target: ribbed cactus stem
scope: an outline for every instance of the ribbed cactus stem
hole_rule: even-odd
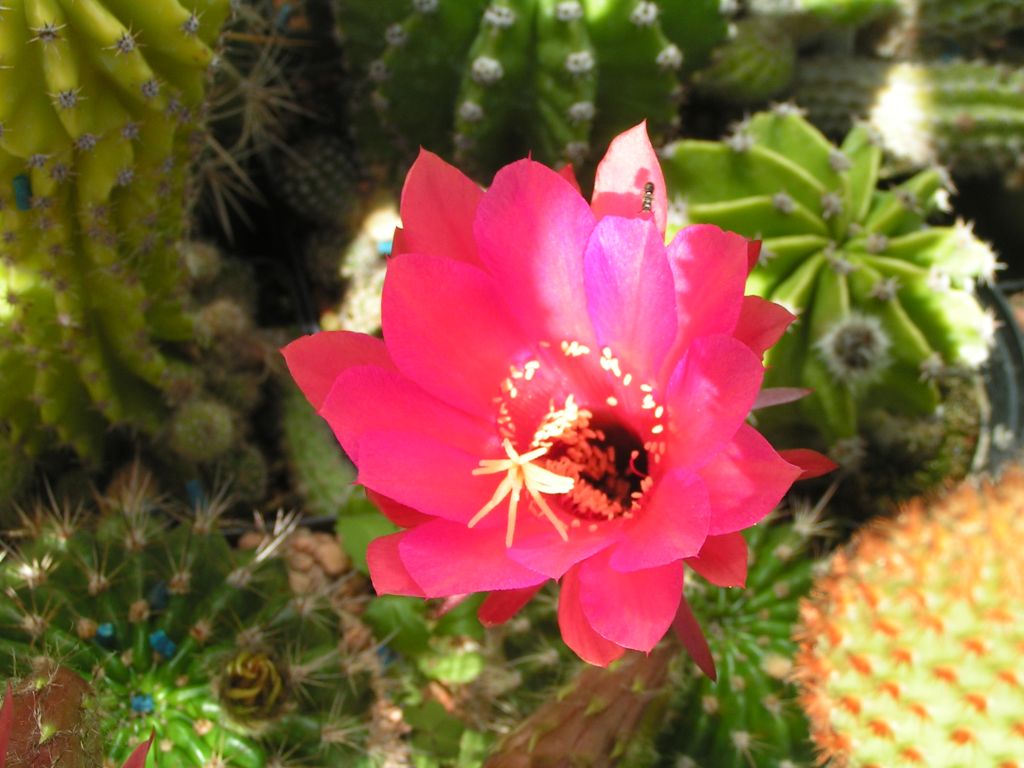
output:
[[[680,650],[675,641],[667,641],[647,655],[631,653],[610,669],[584,668],[561,695],[545,703],[509,735],[485,764],[486,768],[540,768],[570,765],[603,766],[619,765],[627,751],[638,748],[637,740],[651,739],[651,731],[656,729],[665,701],[669,662]]]
[[[873,129],[882,147],[898,159],[917,166],[939,163],[948,166],[954,173],[967,175],[1008,174],[1020,169],[1024,150],[1024,70],[1005,65],[962,61],[902,62],[895,63],[864,59],[824,58],[802,61],[793,96],[816,124],[831,132],[846,131],[852,118],[865,121]]]

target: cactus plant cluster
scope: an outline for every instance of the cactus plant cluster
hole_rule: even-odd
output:
[[[5,428],[0,440],[29,455],[48,443],[51,429],[59,442],[90,458],[101,454],[104,433],[111,424],[154,434],[166,415],[165,397],[190,374],[163,344],[189,339],[193,328],[183,306],[186,283],[175,244],[184,229],[185,187],[213,44],[229,6],[225,0],[204,0],[186,7],[175,0],[144,3],[92,0],[10,1],[0,7],[0,251],[5,292],[0,299],[0,363],[6,372],[0,412]]]
[[[338,645],[338,615],[331,607],[328,588],[293,594],[281,555],[296,518],[280,518],[254,551],[234,550],[218,527],[224,501],[217,496],[188,513],[167,508],[150,490],[146,474],[137,467],[118,494],[102,498],[98,512],[46,504],[24,514],[17,548],[8,549],[0,566],[0,580],[5,596],[0,612],[0,672],[5,677],[31,676],[60,664],[92,684],[86,702],[93,738],[101,744],[106,758],[117,765],[153,732],[156,737],[149,765],[200,766],[283,766],[315,764],[356,764],[363,725],[361,715],[369,708],[372,650],[350,654]]]
[[[718,674],[717,682],[700,674],[688,658],[680,658],[686,668],[674,671],[678,681],[670,707],[671,716],[664,726],[658,743],[659,765],[693,768],[744,768],[749,765],[777,768],[811,764],[807,722],[797,703],[797,693],[789,678],[797,646],[791,636],[798,619],[798,603],[810,590],[814,560],[811,551],[814,540],[827,532],[822,513],[830,493],[813,507],[802,502],[794,506],[790,520],[768,520],[749,530],[748,545],[751,557],[746,585],[741,589],[708,588],[699,576],[687,581],[687,596],[695,615],[706,629]]]
[[[857,435],[864,412],[879,408],[921,417],[933,412],[941,399],[938,383],[958,371],[976,368],[987,356],[995,324],[973,295],[974,281],[991,280],[998,265],[991,248],[974,236],[969,225],[929,226],[928,218],[946,205],[947,179],[932,168],[888,189],[877,189],[882,150],[867,127],[857,126],[838,147],[832,145],[790,105],[783,105],[745,120],[725,142],[684,140],[665,148],[663,166],[677,225],[707,222],[763,241],[759,259],[748,280],[748,291],[779,303],[799,316],[799,320],[767,355],[767,385],[803,385],[814,391],[793,407],[831,443]]]
[[[1024,636],[1024,561],[1018,544],[1024,528],[1019,512],[1024,494],[1024,474],[1017,468],[979,487],[964,485],[940,500],[914,500],[893,519],[876,522],[860,532],[851,546],[835,555],[827,572],[814,584],[813,597],[801,606],[800,651],[794,668],[803,690],[801,701],[811,721],[812,735],[823,759],[854,768],[900,768],[921,765],[949,768],[971,765],[1018,766],[1024,751],[1024,693],[1019,662]]]
[[[681,75],[686,47],[700,48],[725,31],[716,3],[659,3],[648,0],[419,0],[382,5],[372,0],[360,0],[336,5],[347,61],[353,77],[363,83],[352,101],[359,142],[373,154],[372,147],[408,155],[420,145],[452,157],[468,172],[485,177],[505,161],[532,151],[535,158],[549,164],[586,162],[592,147],[604,146],[614,134],[646,117],[652,134],[664,136],[675,130],[683,87]],[[375,114],[366,113],[364,104],[371,104]]]
[[[1024,70],[1003,64],[959,60],[890,62],[863,58],[850,59],[819,57],[802,63],[793,96],[820,128],[833,134],[845,130],[853,120],[864,120],[871,126],[884,149],[896,159],[917,166],[940,162],[959,175],[1013,174],[1024,172]]]

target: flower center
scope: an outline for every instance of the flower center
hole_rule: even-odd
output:
[[[491,498],[468,523],[473,527],[508,498],[507,547],[512,545],[519,503],[525,489],[533,512],[545,518],[566,541],[569,529],[585,525],[593,532],[599,522],[633,517],[653,482],[648,473],[665,452],[663,409],[656,401],[653,387],[635,380],[606,346],[598,355],[577,341],[564,341],[556,348],[542,342],[542,350],[555,360],[529,360],[522,367],[513,367],[497,398],[497,424],[506,458],[481,460],[473,475],[505,474]],[[554,510],[544,495],[561,495]]]

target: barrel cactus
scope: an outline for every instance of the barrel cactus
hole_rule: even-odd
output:
[[[0,674],[6,677],[30,676],[59,663],[91,684],[87,706],[94,734],[109,761],[119,766],[136,746],[156,733],[148,765],[201,766],[357,765],[362,716],[369,705],[369,657],[338,648],[338,619],[325,588],[302,594],[292,592],[280,554],[297,521],[292,517],[279,518],[255,550],[234,550],[218,528],[223,499],[217,495],[190,512],[168,509],[148,487],[145,474],[136,470],[116,495],[102,498],[98,513],[48,503],[26,514],[16,535],[21,541],[0,563],[0,579],[6,596],[0,611]]]
[[[904,507],[894,519],[881,521],[861,531],[849,548],[834,555],[828,570],[815,584],[812,597],[801,606],[800,649],[795,668],[812,733],[822,759],[852,768],[930,766],[938,768],[973,765],[1016,766],[1024,752],[1024,697],[1019,660],[1024,637],[1024,561],[1019,546],[1024,520],[1019,513],[1024,492],[1024,474],[1016,467],[1000,480],[965,486],[934,502],[918,499]]]
[[[587,161],[591,146],[602,147],[618,132],[646,117],[654,135],[664,136],[674,130],[683,87],[680,78],[686,46],[693,46],[696,56],[705,56],[707,43],[725,32],[720,12],[714,3],[659,3],[647,0],[424,0],[384,4],[371,0],[336,3],[348,63],[355,79],[364,83],[352,100],[361,145],[385,154],[409,156],[419,145],[451,157],[483,179],[504,161],[532,150],[534,158],[549,164]],[[371,102],[376,115],[362,111]]]
[[[186,6],[175,0],[136,3],[123,0],[11,0],[0,7],[0,260],[8,274],[5,296],[0,298],[0,366],[11,373],[0,399],[0,420],[9,425],[7,439],[31,453],[50,440],[43,428],[54,431],[58,441],[87,457],[97,457],[110,424],[154,434],[166,416],[165,397],[188,374],[162,343],[190,339],[191,321],[182,308],[186,282],[174,245],[185,228],[186,179],[214,41],[229,9],[227,0],[201,0]]]
[[[814,392],[792,407],[830,443],[858,435],[861,414],[875,408],[913,415],[932,414],[941,399],[938,383],[955,372],[974,369],[986,359],[995,324],[973,295],[974,281],[992,279],[998,261],[989,247],[974,236],[969,225],[928,226],[928,217],[946,205],[948,183],[942,171],[930,168],[891,188],[876,189],[882,152],[869,128],[857,126],[839,147],[833,146],[791,106],[784,105],[746,120],[725,142],[681,141],[665,148],[663,166],[677,224],[707,222],[763,241],[758,264],[749,277],[748,290],[793,310],[800,319],[767,356],[767,384],[805,385]]]
[[[806,109],[814,123],[832,132],[846,131],[851,119],[863,119],[871,126],[884,149],[898,160],[917,166],[940,162],[959,175],[1013,174],[1024,169],[1024,69],[978,61],[890,62],[860,58],[821,57],[802,62],[795,86],[795,99]]]

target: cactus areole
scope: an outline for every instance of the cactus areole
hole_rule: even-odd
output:
[[[743,584],[747,547],[740,531],[766,515],[810,462],[821,471],[831,463],[807,451],[780,455],[744,420],[758,399],[763,371],[761,355],[781,335],[793,316],[778,306],[743,293],[757,245],[712,226],[689,227],[665,246],[666,198],[662,174],[643,124],[617,136],[598,169],[592,204],[586,202],[572,178],[527,159],[502,168],[486,192],[431,153],[423,152],[409,174],[402,196],[401,219],[383,291],[383,340],[347,332],[327,332],[298,339],[283,350],[291,371],[302,390],[333,429],[386,514],[406,530],[370,544],[369,567],[377,592],[435,597],[491,591],[480,612],[486,624],[509,619],[549,578],[562,581],[559,616],[563,638],[585,660],[605,666],[629,648],[650,651],[679,616],[683,635],[706,651],[682,595],[684,562],[719,585]]]

